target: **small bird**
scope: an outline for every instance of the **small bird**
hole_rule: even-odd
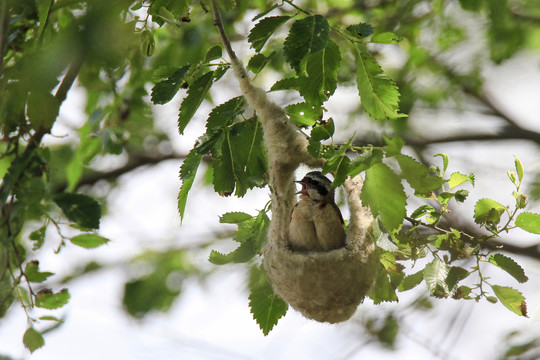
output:
[[[299,251],[327,251],[345,246],[345,241],[346,235],[343,226],[343,217],[338,207],[334,201],[334,190],[331,186],[331,181],[327,178],[319,171],[313,171],[306,174],[302,180],[296,181],[302,185],[302,189],[298,193],[300,196],[300,200],[293,209],[289,229],[289,243],[292,250]]]

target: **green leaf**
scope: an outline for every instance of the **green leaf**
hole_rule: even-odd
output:
[[[221,58],[222,56],[222,47],[218,45],[214,46],[207,51],[204,62],[208,62]]]
[[[31,92],[28,97],[27,108],[27,115],[31,123],[33,129],[37,130],[44,129],[50,129],[58,116],[60,104],[54,95],[46,91],[39,91],[35,92]]]
[[[405,142],[402,138],[398,137],[388,138],[385,136],[383,136],[383,139],[386,144],[384,148],[387,157],[392,157],[401,154],[402,149],[405,144]]]
[[[525,274],[523,268],[512,259],[502,254],[496,253],[498,254],[492,254],[489,259],[489,262],[497,266],[505,271],[517,280],[518,282],[523,283],[529,280]]]
[[[518,157],[514,155],[515,159],[515,167],[518,175],[518,179],[520,183],[522,182],[524,173],[523,165]]]
[[[212,84],[214,79],[214,71],[209,71],[198,78],[189,86],[187,97],[183,101],[180,107],[178,123],[180,135],[184,133],[183,132],[204,99]]]
[[[23,336],[23,343],[26,348],[32,353],[36,350],[44,346],[45,342],[43,337],[40,332],[39,332],[32,327],[31,327],[26,330],[26,331]]]
[[[209,258],[210,262],[216,265],[221,265],[231,263],[245,263],[252,259],[257,253],[253,242],[244,242],[237,248],[233,251],[227,254],[223,254],[214,250],[211,251]]]
[[[43,245],[45,237],[45,235],[47,227],[48,226],[44,225],[40,228],[30,233],[29,238],[30,240],[34,242],[34,246],[33,244],[32,250],[36,250],[40,249]]]
[[[444,153],[439,153],[435,155],[434,156],[434,157],[439,156],[442,158],[443,162],[443,170],[441,175],[443,175],[446,171],[448,167],[449,159],[449,158],[448,154]]]
[[[289,105],[285,107],[285,110],[290,119],[292,123],[298,126],[311,126],[315,125],[317,121],[322,115],[322,108],[319,106],[317,106],[303,102]]]
[[[429,205],[422,205],[414,211],[413,212],[411,215],[412,218],[416,219],[428,214],[430,214],[435,211],[435,208]]]
[[[188,194],[193,184],[197,170],[202,159],[202,155],[198,153],[196,149],[192,149],[186,157],[183,162],[181,166],[180,172],[180,176],[182,183],[180,191],[178,197],[178,208],[181,220],[181,222],[184,218],[187,199]]]
[[[55,274],[51,272],[40,272],[39,269],[39,262],[37,261],[31,261],[29,262],[28,262],[25,268],[25,276],[28,281],[33,282],[39,283],[44,281],[49,277]]]
[[[335,91],[337,87],[337,77],[341,59],[340,50],[334,41],[328,39],[328,45],[322,50],[307,56],[306,63],[306,68],[307,76],[301,80],[300,93],[308,103],[321,104],[327,100]]]
[[[349,176],[353,177],[362,172],[366,170],[374,164],[382,162],[383,152],[377,149],[368,149],[363,152],[352,160],[349,169]]]
[[[301,73],[300,64],[305,57],[322,50],[327,47],[329,32],[329,24],[323,16],[319,15],[314,15],[295,21],[291,27],[288,35],[284,43],[284,51],[286,60],[290,63],[292,68],[296,70],[297,73]]]
[[[425,271],[421,270],[411,275],[407,275],[403,280],[399,286],[399,291],[403,292],[412,289],[421,283],[424,278],[424,272]]]
[[[500,218],[502,214],[507,208],[494,200],[488,198],[484,198],[479,200],[475,205],[474,216],[475,222],[479,224],[497,224],[500,222]]]
[[[90,249],[98,247],[109,242],[110,240],[104,237],[100,236],[96,234],[82,234],[74,237],[70,240],[72,244],[88,249]]]
[[[256,52],[260,52],[264,45],[272,34],[282,25],[286,22],[292,17],[289,16],[275,16],[269,17],[263,19],[256,24],[250,32],[248,36],[248,40],[251,44],[251,47],[255,49]]]
[[[288,309],[288,304],[273,292],[273,290],[266,277],[265,270],[257,266],[252,266],[250,271],[249,290],[250,288],[249,302],[250,310],[255,320],[265,336],[270,332],[277,323],[279,319],[285,315]]]
[[[172,305],[180,293],[180,288],[177,283],[171,286],[170,276],[172,272],[164,266],[158,266],[154,272],[128,282],[124,285],[123,303],[125,310],[132,316],[136,318],[142,318],[153,310],[164,312],[170,309]]]
[[[397,43],[401,40],[400,39],[395,33],[391,32],[384,32],[373,35],[369,41],[373,43],[386,44],[393,44]]]
[[[506,308],[515,313],[521,316],[527,316],[526,306],[525,299],[522,294],[518,291],[510,287],[500,286],[496,285],[492,285],[491,287],[496,296]]]
[[[70,295],[67,289],[63,289],[58,293],[54,293],[49,290],[45,290],[40,292],[36,295],[36,301],[35,303],[37,307],[49,309],[56,309],[62,307],[67,304],[70,298]]]
[[[435,258],[431,263],[427,264],[424,270],[424,279],[428,288],[431,294],[438,297],[446,297],[448,294],[448,287],[446,283],[446,279],[449,273],[450,268],[446,263],[437,258]]]
[[[531,233],[540,234],[540,214],[533,213],[527,212],[523,212],[517,216],[516,221],[515,219],[515,224],[522,229]]]
[[[290,90],[299,90],[300,88],[300,78],[296,77],[293,77],[289,78],[285,78],[280,80],[273,84],[269,91]]]
[[[396,174],[386,165],[382,163],[376,163],[366,170],[366,177],[362,188],[361,199],[364,206],[369,206],[374,216],[380,215],[382,223],[386,230],[390,232],[399,228],[406,214],[405,205],[406,207],[406,195],[401,184],[400,177]]]
[[[83,228],[91,229],[95,229],[99,228],[101,213],[101,208],[98,202],[94,199],[86,195],[70,193],[61,193],[53,197],[54,202],[60,207],[67,218]]]
[[[358,23],[360,24],[349,25],[346,29],[346,31],[355,36],[359,38],[363,38],[368,36],[372,34],[374,32],[374,28],[370,25],[365,23]]]
[[[236,187],[235,195],[240,197],[244,195],[248,189],[255,187],[263,187],[266,183],[267,162],[265,148],[263,145],[262,129],[257,119],[253,118],[233,125],[227,132],[222,147],[222,155],[218,160],[213,162],[214,186],[215,191],[226,196],[231,194]]]
[[[507,0],[491,0],[485,3],[488,9],[487,35],[490,52],[491,60],[497,64],[499,64],[508,59],[522,47],[526,40],[526,35],[525,28],[520,21],[515,21],[512,17],[512,12]]]
[[[246,104],[245,98],[242,96],[238,96],[224,103],[217,106],[211,111],[207,120],[206,126],[207,130],[220,130],[233,124],[235,121],[244,111]],[[209,152],[209,150],[201,150],[198,144],[200,154]]]
[[[382,70],[375,60],[369,54],[364,46],[361,45],[356,48],[357,52],[356,61],[357,59],[356,76],[357,84],[362,105],[371,118],[376,120],[395,119],[402,117],[398,112],[399,98],[400,94],[394,81],[384,74]]]
[[[468,181],[472,183],[474,186],[474,174],[465,175],[458,172],[453,172],[448,182],[449,188],[452,189]]]
[[[379,267],[376,281],[369,294],[368,295],[373,301],[375,305],[385,302],[389,302],[398,301],[398,298],[394,288],[391,283],[388,272],[382,263],[379,263]]]
[[[155,50],[155,41],[153,33],[147,30],[144,30],[141,34],[141,49],[143,54],[148,57],[152,56]]]
[[[222,215],[219,220],[220,223],[223,223],[238,224],[238,223],[253,219],[253,217],[249,214],[242,212],[229,212]]]
[[[170,101],[176,94],[182,85],[191,66],[190,65],[186,65],[176,70],[171,76],[166,79],[159,82],[152,88],[151,97],[151,101],[155,104],[164,104]]]
[[[265,54],[259,53],[255,54],[254,56],[250,58],[247,65],[247,69],[256,74],[263,70],[263,69],[269,62],[271,58],[271,57],[275,55],[275,52],[273,52],[268,56],[263,55]]]
[[[441,187],[443,183],[443,179],[436,175],[431,174],[428,168],[415,160],[411,157],[402,154],[398,154],[396,158],[402,171],[402,175],[416,192],[422,194],[427,194]]]

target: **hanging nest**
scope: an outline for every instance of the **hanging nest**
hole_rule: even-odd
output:
[[[286,241],[280,241],[278,237],[270,238],[264,252],[264,266],[269,280],[275,292],[292,306],[306,317],[321,322],[337,323],[348,320],[355,312],[357,307],[368,293],[375,281],[378,267],[378,256],[373,242],[368,231],[373,220],[371,215],[367,209],[361,207],[358,195],[361,187],[361,178],[347,181],[345,186],[349,194],[349,204],[352,213],[346,247],[326,252],[298,252],[290,250]]]
[[[307,150],[308,141],[289,120],[284,110],[269,100],[265,91],[252,84],[243,65],[234,52],[224,30],[216,1],[212,0],[214,20],[228,54],[241,90],[251,107],[255,110],[262,125],[269,166],[268,172],[272,203],[272,219],[268,233],[268,243],[264,251],[264,266],[269,280],[275,292],[303,315],[316,321],[334,323],[345,321],[351,317],[374,283],[376,278],[378,258],[374,243],[369,234],[373,218],[368,209],[361,206],[360,191],[363,180],[358,176],[345,182],[344,186],[348,194],[348,202],[351,215],[345,247],[327,252],[292,252],[288,246],[288,232],[292,209],[296,203],[296,190],[294,184],[294,173],[300,164],[305,164],[311,167],[322,167],[324,160],[311,157]]]

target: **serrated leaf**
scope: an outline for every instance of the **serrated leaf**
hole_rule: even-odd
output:
[[[374,216],[380,216],[385,229],[390,232],[399,228],[406,214],[405,205],[406,207],[406,196],[399,176],[395,173],[386,165],[382,163],[376,163],[366,170],[366,175],[361,194],[361,199],[364,206],[369,206]]]
[[[379,263],[379,267],[376,281],[369,293],[368,296],[373,300],[374,304],[379,304],[383,302],[389,302],[398,301],[398,298],[394,288],[391,283],[388,272],[383,264]]]
[[[413,274],[405,276],[405,277],[401,283],[398,288],[400,292],[406,291],[412,289],[418,285],[423,281],[424,277],[423,270],[421,270]]]
[[[44,346],[45,342],[43,337],[40,332],[39,332],[32,327],[31,327],[26,330],[26,331],[23,336],[23,343],[26,348],[32,353],[36,350]]]
[[[437,258],[435,258],[431,263],[427,264],[424,270],[424,279],[429,290],[432,295],[440,297],[445,296],[448,292],[448,287],[446,283],[446,279],[449,273],[450,267],[444,262]]]
[[[100,236],[96,234],[82,234],[74,237],[70,240],[72,244],[88,249],[96,248],[109,242],[110,240],[104,237]]]
[[[37,294],[35,303],[37,307],[49,309],[56,309],[61,307],[68,303],[69,299],[70,299],[70,295],[67,289],[62,289],[60,292],[56,293],[49,291],[43,291]]]
[[[206,54],[205,59],[204,61],[207,62],[218,59],[222,57],[222,47],[218,45],[216,45],[209,49]]]
[[[244,195],[249,188],[265,186],[266,178],[267,162],[265,148],[263,145],[262,129],[258,120],[254,118],[233,125],[227,132],[225,139],[222,145],[222,155],[218,160],[213,162],[213,182],[215,191],[226,196],[231,194],[236,187],[235,195],[240,197]]]
[[[420,194],[426,194],[440,188],[443,184],[443,180],[441,177],[431,174],[428,168],[415,160],[411,157],[402,154],[398,154],[396,158],[402,171],[402,175],[416,192]]]
[[[449,158],[448,154],[444,153],[439,153],[435,155],[434,156],[434,157],[439,156],[442,158],[443,162],[443,169],[442,174],[444,174],[448,168]]]
[[[316,125],[316,126],[312,128],[310,135],[310,140],[319,141],[323,140],[328,139],[333,136],[335,129],[334,122],[332,118],[329,119],[329,120]]]
[[[250,273],[249,290],[250,288],[249,302],[250,310],[255,320],[265,336],[270,332],[277,323],[279,319],[285,315],[288,309],[288,304],[272,291],[273,290],[267,279],[264,269],[256,266],[252,266]]]
[[[235,250],[227,254],[225,254],[212,250],[209,257],[210,262],[216,265],[222,265],[230,263],[245,263],[252,259],[257,253],[253,242],[245,242],[240,244]]]
[[[298,126],[311,126],[315,125],[317,121],[322,115],[322,109],[320,106],[316,106],[304,102],[288,105],[285,110],[290,119],[292,123]]]
[[[253,217],[249,214],[242,212],[229,212],[224,214],[220,217],[219,222],[222,223],[237,224],[244,221],[251,220]]]
[[[366,170],[374,164],[382,162],[383,156],[383,152],[377,149],[368,149],[353,159],[349,167],[349,176],[353,177],[362,172]]]
[[[86,195],[70,193],[62,193],[54,196],[53,201],[60,207],[67,218],[83,228],[94,229],[100,228],[99,226],[101,215],[101,208],[98,202],[94,199]]]
[[[327,100],[335,91],[337,87],[337,77],[341,59],[340,50],[334,41],[328,40],[327,46],[322,50],[307,56],[306,63],[306,68],[307,76],[300,81],[300,93],[308,103],[321,104]]]
[[[260,52],[264,45],[272,34],[281,26],[291,18],[290,16],[274,16],[265,18],[260,21],[253,27],[248,36],[248,40],[251,44],[251,47],[255,49],[256,52]]]
[[[386,145],[384,148],[387,157],[392,157],[401,154],[402,149],[405,144],[405,142],[402,138],[398,137],[388,138],[385,136],[383,136],[383,139]]]
[[[365,23],[358,23],[360,24],[349,25],[346,29],[346,31],[359,38],[362,38],[366,37],[370,35],[374,32],[374,28],[370,25]]]
[[[516,217],[515,225],[528,232],[536,234],[540,234],[540,214],[532,213],[528,212],[524,212],[520,214]]]
[[[394,44],[399,42],[400,40],[398,36],[395,33],[391,32],[383,32],[374,35],[371,37],[370,42],[374,43],[385,44]]]
[[[288,35],[284,43],[284,51],[286,60],[290,63],[292,68],[296,70],[297,73],[301,73],[300,64],[305,57],[322,50],[327,47],[329,32],[329,24],[323,16],[319,15],[314,15],[295,21],[291,27]]]
[[[233,124],[233,123],[244,111],[246,104],[246,99],[242,96],[238,96],[228,101],[213,108],[209,115],[206,125],[207,131],[212,130],[221,129]]]
[[[497,224],[500,222],[500,218],[502,214],[507,208],[494,200],[487,198],[480,199],[475,205],[474,214],[475,222],[479,224]]]
[[[512,259],[502,254],[496,253],[498,254],[492,254],[489,259],[489,262],[497,266],[505,271],[517,280],[518,282],[523,283],[529,280],[525,274],[523,268]]]
[[[45,237],[47,226],[45,225],[40,228],[30,233],[29,238],[30,240],[34,242],[32,249],[32,250],[36,250],[40,249],[43,245]]]
[[[273,84],[269,91],[290,90],[299,90],[300,86],[300,79],[297,77],[293,77],[289,78],[285,78],[280,80]]]
[[[449,188],[452,189],[468,181],[472,183],[474,186],[474,176],[471,174],[467,176],[458,172],[453,172],[455,173],[452,173],[450,178],[448,182]]]
[[[186,65],[176,70],[171,76],[166,79],[156,83],[152,89],[151,96],[151,101],[155,104],[164,104],[170,101],[176,94],[182,85],[191,66],[190,65]]]
[[[58,116],[60,104],[54,95],[46,91],[37,91],[29,93],[27,105],[27,115],[31,123],[33,129],[37,130],[44,129],[50,129]]]
[[[35,282],[37,283],[45,281],[50,276],[54,275],[54,273],[50,272],[40,272],[39,269],[39,262],[37,261],[32,261],[28,262],[25,268],[25,272],[24,273],[27,280],[31,282]]]
[[[178,122],[179,132],[183,135],[184,130],[190,121],[204,99],[212,84],[214,79],[214,71],[209,71],[198,78],[188,87],[187,97],[183,101],[180,107]]]
[[[398,113],[400,94],[396,85],[393,80],[383,73],[382,69],[366,50],[365,46],[361,45],[356,48],[357,50],[356,58],[357,64],[356,79],[360,97],[364,108],[371,118],[375,120],[397,119],[404,116]]]
[[[255,54],[254,56],[250,58],[247,65],[247,69],[256,74],[263,70],[263,69],[269,62],[271,58],[275,53],[275,51],[268,56],[263,55],[265,54],[259,53]]]
[[[185,206],[186,208],[188,194],[193,184],[197,170],[202,159],[202,155],[198,153],[194,148],[186,157],[186,158],[182,164],[180,171],[180,176],[182,183],[179,193],[178,198],[178,209],[180,216],[182,222],[185,214]]]
[[[510,287],[500,286],[496,285],[492,285],[491,287],[496,296],[506,308],[515,313],[521,316],[527,316],[525,299],[523,295],[517,290]]]

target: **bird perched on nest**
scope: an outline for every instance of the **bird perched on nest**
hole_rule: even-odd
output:
[[[331,181],[327,178],[319,171],[314,171],[306,174],[302,180],[296,181],[302,185],[300,192],[300,200],[293,209],[289,229],[289,243],[292,250],[299,251],[328,251],[345,246],[345,241],[346,235],[343,226],[343,219],[340,211],[334,200],[334,190],[331,186]]]

